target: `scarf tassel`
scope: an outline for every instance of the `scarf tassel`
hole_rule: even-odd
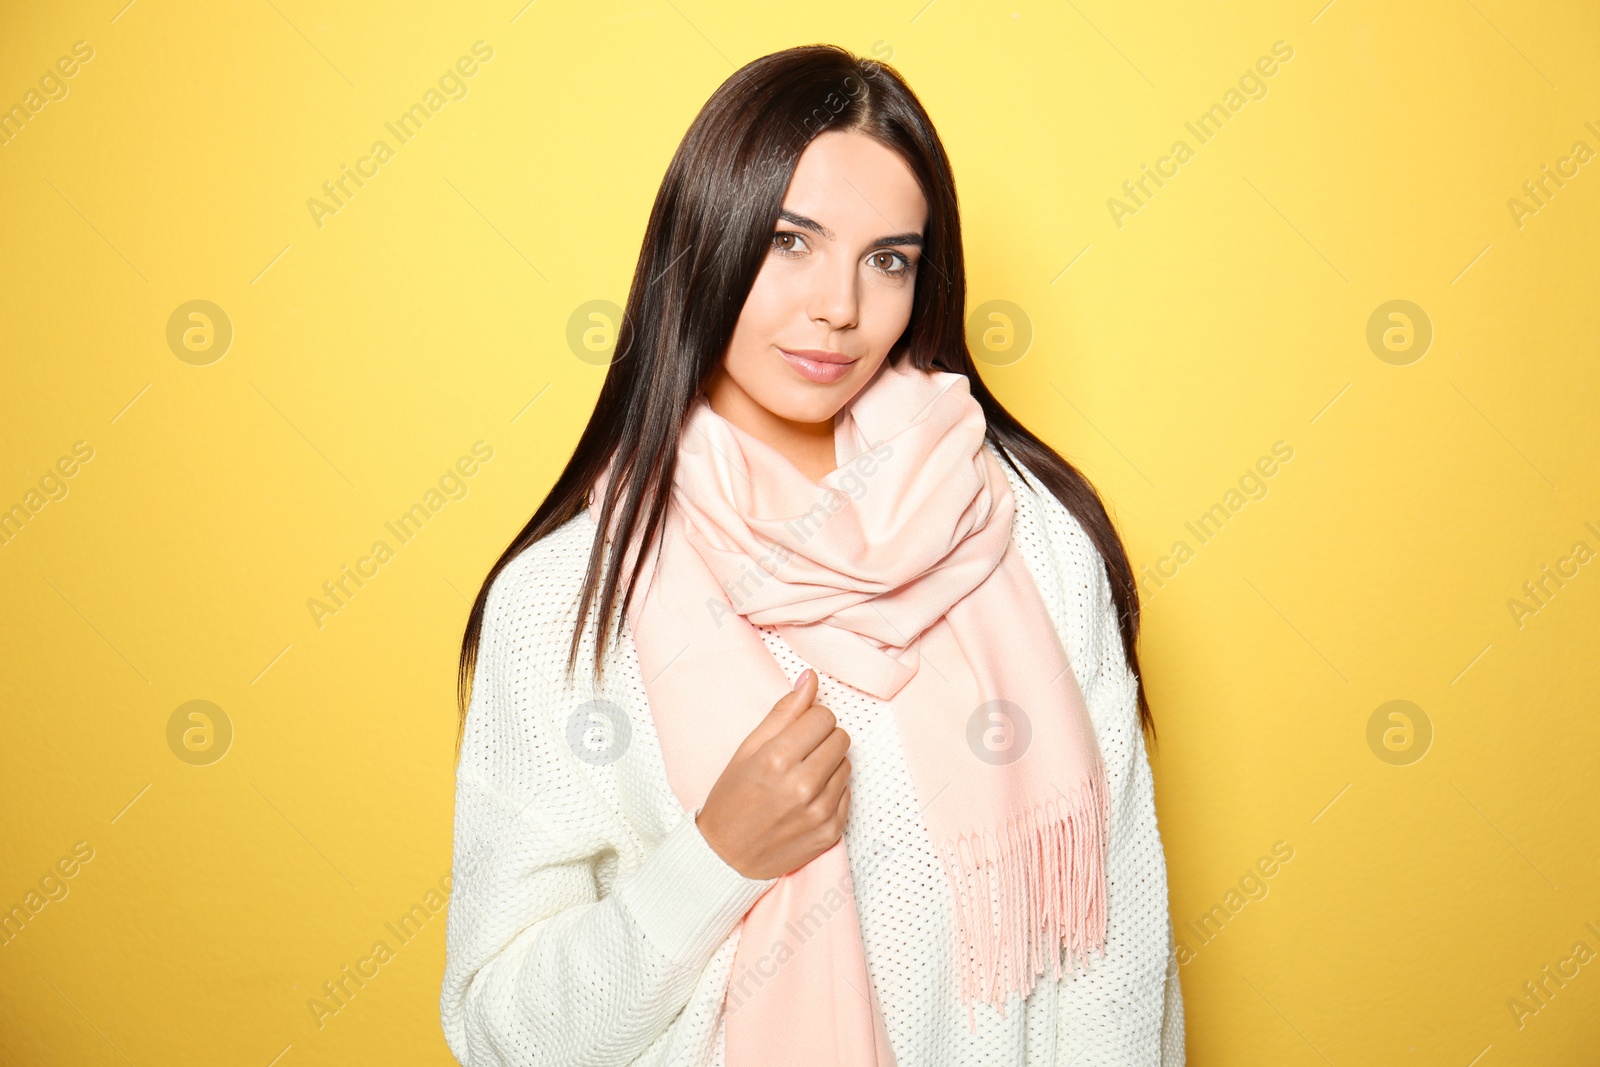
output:
[[[1104,771],[1097,765],[1079,786],[1072,802],[1058,795],[1016,814],[997,832],[990,829],[961,835],[940,851],[954,894],[962,999],[968,1004],[969,1026],[976,1033],[974,1001],[982,998],[1004,1015],[1006,1002],[1012,991],[1027,996],[1047,965],[1057,981],[1062,977],[1062,946],[1066,948],[1070,965],[1087,965],[1091,951],[1103,954],[1106,925],[1106,890],[1104,863],[1109,810]]]

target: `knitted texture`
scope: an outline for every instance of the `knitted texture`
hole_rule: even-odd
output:
[[[595,524],[585,511],[519,555],[493,582],[485,607],[479,655],[457,777],[453,876],[440,1007],[446,1042],[463,1067],[570,1065],[723,1065],[721,1008],[730,985],[759,983],[760,973],[731,974],[740,917],[775,880],[747,879],[713,852],[671,789],[628,632],[608,650],[603,684],[593,676],[594,624],[585,630],[575,679],[564,677],[567,649]],[[1017,498],[1012,533],[1068,653],[1089,710],[1106,767],[1110,804],[1105,955],[1011,998],[1004,1014],[980,1003],[971,1033],[955,956],[951,889],[933,848],[889,705],[819,672],[819,700],[851,736],[851,802],[845,838],[868,969],[898,1062],[906,1067],[975,1067],[999,1063],[1048,1067],[1182,1067],[1183,1013],[1151,774],[1104,564],[1081,524],[1036,480],[1001,462]],[[789,678],[808,667],[771,627],[761,637]]]

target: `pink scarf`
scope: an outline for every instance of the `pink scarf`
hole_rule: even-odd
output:
[[[984,445],[986,421],[964,375],[916,368],[884,366],[835,419],[837,469],[813,483],[782,454],[717,415],[702,396],[695,401],[680,445],[664,543],[646,567],[628,616],[670,783],[685,808],[696,813],[736,748],[791,685],[755,628],[771,625],[814,669],[891,705],[929,833],[950,881],[962,1000],[974,1029],[973,1002],[981,998],[1003,1013],[1010,992],[1026,995],[1046,968],[1059,980],[1063,945],[1074,960],[1104,951],[1107,802],[1103,763],[1081,692],[1051,618],[1010,533],[1015,503],[1005,472]],[[724,1008],[729,1067],[764,1065],[887,1067],[894,1061],[865,960],[843,838],[824,853],[777,882],[744,916]]]

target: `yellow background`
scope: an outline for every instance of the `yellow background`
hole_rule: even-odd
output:
[[[1600,13],[1587,3],[1205,4],[796,4],[762,10],[710,3],[359,5],[273,0],[232,5],[113,1],[3,14],[0,105],[18,103],[78,40],[94,54],[0,151],[0,341],[4,355],[0,508],[21,504],[80,440],[94,453],[0,550],[6,628],[0,908],[18,907],[44,883],[62,891],[0,946],[0,1062],[15,1064],[448,1064],[437,1013],[445,914],[437,912],[403,945],[385,926],[428,901],[450,869],[455,654],[470,596],[552,481],[584,423],[605,371],[568,347],[568,317],[588,300],[623,302],[649,207],[667,160],[701,103],[736,66],[780,47],[825,40],[892,61],[926,103],[952,156],[963,207],[973,307],[1005,299],[1026,314],[1035,338],[1023,358],[982,368],[1003,402],[1088,473],[1108,500],[1141,575],[1184,539],[1194,552],[1149,600],[1142,649],[1161,740],[1154,761],[1194,1065],[1591,1063],[1600,1029],[1600,958],[1537,1004],[1522,988],[1584,944],[1600,953],[1595,644],[1600,564],[1590,561],[1520,624],[1508,604],[1581,541],[1600,551],[1595,319],[1600,162],[1590,161],[1521,226],[1506,203],[1581,141],[1600,152]],[[191,299],[220,306],[234,331],[223,358],[195,366],[168,347],[168,319]],[[1435,336],[1422,357],[1394,366],[1367,345],[1368,318],[1397,298],[1422,308]],[[385,129],[481,39],[494,55],[402,146]],[[168,725],[191,700],[211,701],[234,733],[220,761],[186,763]],[[1207,144],[1185,130],[1280,40],[1294,53]],[[481,440],[493,454],[403,547],[385,531]],[[1280,440],[1294,452],[1207,544],[1186,530]],[[1420,761],[1368,744],[1368,721],[1389,700],[1411,701],[1433,736]],[[306,203],[383,138],[396,153],[320,227]],[[1182,137],[1195,155],[1118,227],[1107,204]],[[307,603],[382,538],[395,555],[320,626]],[[1280,841],[1294,854],[1207,942],[1192,930]],[[319,1020],[307,1002],[384,940],[395,951],[353,1000]],[[50,882],[79,841],[93,857]]]

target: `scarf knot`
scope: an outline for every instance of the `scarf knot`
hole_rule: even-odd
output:
[[[944,374],[927,378],[922,391],[867,389],[835,422],[835,451],[841,465],[816,484],[803,476],[784,455],[715,414],[702,397],[687,420],[674,479],[673,500],[686,522],[685,535],[717,580],[734,610],[755,626],[772,626],[808,660],[833,667],[829,672],[882,700],[891,698],[918,671],[917,639],[996,569],[1009,546],[1014,502],[1009,482],[983,443],[987,424],[964,375]],[[884,365],[879,375],[913,383],[923,372]]]

